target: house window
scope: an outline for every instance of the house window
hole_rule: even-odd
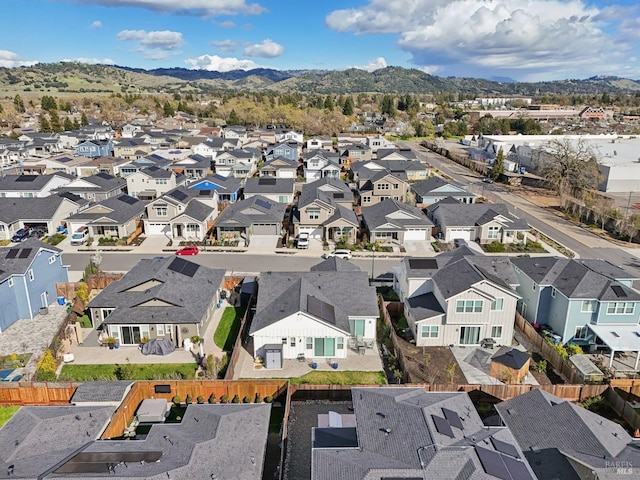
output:
[[[362,203],[370,203],[371,199],[371,197],[369,196],[363,196],[362,199]]]
[[[307,214],[310,220],[317,220],[319,219],[320,211],[319,209],[307,209]]]
[[[581,327],[576,327],[575,333],[574,335],[574,339],[582,340],[586,339],[588,331],[588,327],[586,325]]]
[[[399,184],[395,183],[394,185],[393,183],[393,189],[397,189],[396,190],[399,188]]]
[[[536,291],[537,286],[536,283],[533,283],[532,286],[532,290],[535,291]]]
[[[500,338],[502,337],[502,333],[503,327],[501,326],[492,326],[491,333],[491,337],[494,338]]]
[[[344,349],[344,338],[342,337],[337,337],[336,342],[336,347],[339,351],[340,350]]]
[[[103,321],[115,310],[113,309],[102,309],[102,317]]]
[[[157,325],[157,336],[164,336],[165,334],[164,324],[161,324]]]
[[[389,184],[385,183],[382,183],[377,185],[378,190],[389,190]]]
[[[51,256],[50,258],[49,256],[48,263],[51,264],[55,263],[56,258],[55,256]]]
[[[306,337],[306,350],[312,350],[313,348],[313,337]]]
[[[478,313],[482,312],[483,302],[482,300],[456,300],[456,313]]]
[[[422,325],[421,328],[421,338],[437,338],[438,336],[439,330],[439,326],[435,325]]]
[[[581,306],[581,312],[586,313],[591,313],[595,312],[597,304],[597,300],[583,300]]]
[[[291,337],[290,340],[290,345],[291,347],[295,347],[296,345],[296,339],[295,337]]]
[[[609,302],[607,308],[607,314],[617,315],[624,314],[634,314],[635,303],[631,302]]]
[[[167,216],[168,212],[167,207],[154,207],[156,215],[157,216]]]
[[[200,225],[191,223],[186,225],[186,231],[190,233],[195,233],[199,232],[199,226]]]
[[[556,296],[556,292],[557,292],[556,288],[552,287],[551,293],[551,297],[555,298]]]
[[[31,281],[35,280],[34,279],[34,274],[33,269],[30,269],[28,273],[29,279]]]
[[[504,298],[496,298],[491,304],[491,310],[494,311],[501,311],[503,310]]]
[[[156,179],[156,185],[166,185],[168,181],[167,179]]]
[[[287,343],[287,337],[282,337],[281,342],[284,345],[288,344]]]
[[[14,283],[13,277],[12,279],[11,277],[8,281],[8,287],[13,287]]]
[[[500,227],[498,226],[492,226],[488,227],[488,239],[498,239],[499,237],[499,231]]]

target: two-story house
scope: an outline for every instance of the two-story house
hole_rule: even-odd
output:
[[[342,240],[352,243],[356,240],[359,222],[353,210],[353,193],[347,184],[339,180],[330,178],[323,178],[311,183],[303,184],[294,215],[295,234],[299,235],[302,231],[308,233],[311,238],[335,241]]]
[[[223,128],[222,133],[222,137],[226,139],[238,140],[240,146],[242,146],[247,142],[248,138],[248,133],[246,127],[238,125],[232,126],[227,126]]]
[[[229,151],[240,148],[241,144],[237,138],[223,138],[213,137],[215,138],[210,138],[204,142],[194,145],[191,149],[194,154],[200,155],[214,159],[219,152]]]
[[[267,176],[246,179],[243,192],[244,198],[249,198],[255,195],[261,195],[276,202],[288,205],[293,202],[294,194],[294,178],[278,178]]]
[[[360,143],[355,143],[343,147],[340,151],[340,157],[339,161],[340,165],[343,165],[348,168],[352,163],[362,161],[370,161],[372,158],[372,152],[371,148],[364,144]]]
[[[43,243],[35,239],[29,239],[14,247],[0,248],[0,303],[2,307],[2,313],[0,317],[0,332],[4,331],[19,319],[32,319],[39,313],[40,308],[47,307],[57,300],[56,282],[68,282],[68,266],[63,264],[60,249]]]
[[[250,149],[237,149],[235,150],[218,153],[214,160],[216,174],[227,177],[231,176],[237,178],[250,178],[257,170],[257,162],[260,157],[260,152]]]
[[[143,139],[141,138],[126,138],[118,141],[114,144],[113,151],[114,156],[121,157],[127,160],[135,160],[145,156],[152,152],[152,146]]]
[[[322,136],[317,136],[311,138],[307,140],[306,145],[306,151],[318,150],[322,150],[333,151],[333,141],[330,137]]]
[[[87,140],[78,144],[75,149],[75,154],[93,158],[105,156],[113,155],[114,147],[112,139],[106,139],[104,140]]]
[[[199,155],[191,155],[189,157],[176,161],[168,168],[182,174],[188,179],[201,179],[213,173],[212,165],[212,161],[210,158]]]
[[[29,158],[24,160],[20,165],[16,167],[19,173],[28,174],[49,174],[59,172],[65,173],[69,175],[75,175],[77,167],[88,163],[92,160],[89,157],[65,155],[57,155],[44,158]]]
[[[604,334],[621,327],[620,336],[627,335],[635,336],[640,318],[640,294],[632,288],[633,282],[638,277],[604,260],[594,259],[569,259],[553,257],[542,257],[530,258],[519,257],[511,259],[519,282],[517,291],[522,298],[519,301],[518,309],[522,316],[533,324],[548,325],[560,337],[562,343],[570,342],[585,345],[595,343],[594,334]],[[625,326],[629,329],[623,334]]]
[[[396,200],[402,203],[406,198],[408,184],[404,173],[398,172],[390,173],[384,170],[372,176],[359,187],[361,206],[365,207],[375,205],[388,199]]]
[[[147,168],[154,167],[167,170],[172,165],[172,161],[155,154],[151,154],[146,156],[127,162],[120,166],[118,173],[123,177],[126,177]]]
[[[422,181],[411,184],[410,187],[415,196],[416,203],[423,206],[427,206],[436,203],[445,198],[451,197],[457,200],[461,203],[475,203],[476,195],[465,190],[463,186],[452,181],[448,181],[438,176],[434,176]]]
[[[403,258],[400,267],[394,267],[394,287],[405,307],[405,316],[418,346],[479,345],[484,338],[493,338],[497,345],[511,345],[517,302],[520,297],[514,290],[518,280],[507,257],[488,257],[480,255],[466,255],[472,252],[465,246],[432,258]]]
[[[218,213],[218,197],[215,190],[195,190],[184,187],[179,187],[146,204],[146,212],[143,218],[145,235],[162,235],[174,241],[203,241],[211,225]]]
[[[339,179],[341,169],[339,165],[339,158],[337,154],[323,150],[316,150],[307,152],[303,156],[303,169],[305,180],[308,183],[324,178]]]
[[[6,175],[0,179],[0,198],[24,198],[47,197],[52,194],[55,190],[68,184],[75,178],[65,173],[58,173],[46,175]]]
[[[413,149],[407,148],[380,148],[377,152],[377,160],[382,160],[393,161],[397,160],[412,161],[418,161],[417,156]]]
[[[408,182],[418,182],[426,179],[429,174],[429,168],[419,162],[415,162],[403,160],[374,160],[367,162],[355,162],[350,165],[350,169],[353,175],[354,181],[361,185],[374,175],[381,171],[386,171],[397,175],[404,174]]]
[[[121,138],[128,139],[132,138],[143,131],[143,129],[138,125],[130,124],[126,124],[122,126],[120,130],[121,134]]]
[[[366,145],[370,148],[373,155],[377,157],[378,150],[383,149],[392,149],[397,148],[396,144],[388,139],[381,135],[377,135],[373,136],[367,136],[366,141]]]
[[[281,157],[276,157],[271,160],[266,162],[259,168],[259,176],[268,176],[278,178],[296,178],[299,164],[297,160],[292,160]]]
[[[300,156],[302,149],[302,144],[295,141],[285,141],[287,142],[282,142],[267,148],[265,155],[265,160],[270,160],[276,157],[280,156],[288,159],[297,161]]]
[[[290,141],[294,141],[300,144],[304,142],[303,132],[294,129],[284,128],[276,128],[275,131],[275,143],[280,143]]]
[[[130,196],[148,200],[154,199],[175,188],[186,184],[186,177],[179,173],[171,170],[167,170],[156,167],[148,167],[126,177],[127,190]]]

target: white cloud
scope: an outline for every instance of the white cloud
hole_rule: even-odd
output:
[[[372,72],[379,69],[385,68],[388,66],[386,61],[384,57],[377,57],[365,65],[361,66],[355,66],[351,68],[355,68],[367,71]]]
[[[221,28],[225,28],[229,29],[237,27],[236,26],[235,22],[234,22],[230,20],[225,20],[227,21],[215,22],[217,26],[218,26]]]
[[[20,56],[16,53],[11,51],[5,50],[0,50],[0,67],[9,68],[24,66],[31,66],[40,63],[36,60],[32,60],[28,61],[20,59]]]
[[[211,17],[242,14],[249,15],[258,15],[267,11],[266,8],[257,3],[246,4],[246,0],[181,0],[179,3],[174,0],[83,0],[81,4],[87,4],[98,5],[108,7],[128,7],[141,8],[153,11],[165,13],[175,13],[184,15],[204,17]],[[67,3],[75,0],[54,0]]]
[[[89,26],[90,29],[97,29],[102,28],[102,22],[99,20],[94,20]]]
[[[426,65],[418,68],[418,70],[420,70],[425,73],[433,75],[434,74],[438,71],[441,67],[437,65]]]
[[[284,53],[284,48],[282,45],[275,42],[269,39],[265,39],[260,43],[247,46],[244,50],[244,55],[251,57],[257,57],[272,58],[280,56]]]
[[[111,65],[115,65],[115,61],[110,58],[103,58],[103,59],[84,57],[77,57],[79,58],[67,59],[60,60],[63,62],[70,62],[86,64],[94,64]]]
[[[153,60],[160,60],[179,53],[178,49],[185,43],[181,33],[166,30],[162,31],[128,30],[123,30],[117,34],[117,39],[123,41],[131,41],[136,42],[138,46],[136,51],[141,54],[146,58]]]
[[[185,59],[185,63],[189,65],[193,69],[200,69],[204,70],[226,72],[234,70],[249,70],[261,67],[250,60],[240,59],[232,57],[221,57],[217,55],[209,55],[205,54],[198,57]]]
[[[438,65],[448,72],[471,75],[470,70],[498,73],[518,70],[521,76],[544,72],[557,78],[560,71],[573,76],[583,77],[624,64],[632,44],[620,42],[606,31],[613,17],[620,19],[619,11],[599,9],[580,0],[393,0],[369,0],[368,4],[362,7],[332,11],[326,18],[326,24],[334,30],[352,32],[356,34],[396,34],[398,47],[412,54],[414,63],[418,66]]]
[[[212,41],[211,45],[216,47],[217,50],[223,52],[228,53],[237,50],[240,46],[238,42],[228,39],[224,40],[220,40]]]

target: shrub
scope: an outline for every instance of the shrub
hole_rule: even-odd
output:
[[[590,397],[583,400],[579,405],[588,410],[597,411],[601,409],[604,400],[602,396],[598,395],[599,396]]]
[[[197,397],[197,403],[199,404],[203,404],[205,403],[205,399],[204,396],[201,395]]]
[[[262,398],[260,394],[261,393],[256,393],[254,401],[254,403],[262,403]]]
[[[243,399],[243,403],[252,403],[252,397],[250,396],[245,396]]]
[[[187,394],[186,398],[185,403],[188,405],[192,403],[193,403],[192,398],[190,394]]]
[[[130,363],[125,364],[117,364],[114,370],[114,374],[118,380],[133,380],[135,375],[134,368]]]
[[[540,360],[533,365],[533,370],[537,372],[546,372],[548,365],[546,360]]]
[[[88,284],[84,283],[80,283],[80,284],[76,290],[75,294],[83,303],[85,306],[88,302],[89,298],[89,289]]]
[[[229,402],[229,396],[225,394],[226,395],[222,395],[220,399],[220,403],[221,403],[225,404]]]
[[[563,359],[567,359],[569,356],[569,354],[565,348],[562,344],[558,343],[559,344],[554,345],[554,349]]]
[[[216,402],[216,396],[213,392],[209,397],[208,399],[208,403],[211,404],[215,404]]]
[[[497,241],[494,241],[490,243],[485,245],[485,249],[487,252],[494,253],[500,253],[505,251],[505,246],[504,244]]]
[[[47,243],[54,246],[58,244],[63,241],[66,237],[67,236],[61,233],[57,233],[47,238]]]
[[[175,395],[172,399],[172,403],[173,401],[174,405],[179,406],[181,403],[181,397],[177,395]]]
[[[195,345],[198,345],[202,340],[201,336],[195,335],[190,338],[191,342]]]
[[[51,381],[56,380],[56,372],[58,364],[51,350],[48,348],[40,359],[37,364],[36,376],[36,380],[41,381]]]
[[[273,397],[269,395],[264,398],[264,402],[267,403],[272,403],[273,401]]]
[[[579,345],[575,344],[568,344],[566,348],[567,351],[569,356],[571,356],[584,353],[582,349]]]
[[[231,402],[234,403],[240,403],[240,398],[236,393],[233,398]]]

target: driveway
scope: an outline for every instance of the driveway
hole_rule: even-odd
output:
[[[405,252],[413,256],[434,256],[435,252],[430,242],[423,240],[405,240],[404,243]]]
[[[250,242],[248,247],[248,251],[268,251],[273,252],[276,248],[278,243],[278,239],[281,238],[279,235],[251,235]]]

